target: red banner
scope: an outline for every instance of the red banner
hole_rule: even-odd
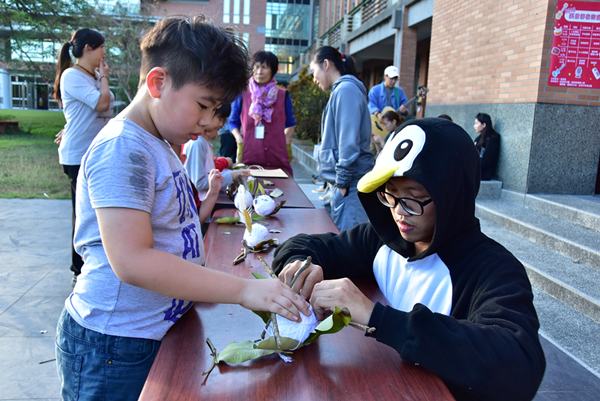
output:
[[[600,2],[563,1],[559,0],[557,6],[554,28],[548,84],[552,86],[557,86],[583,88],[600,88]]]

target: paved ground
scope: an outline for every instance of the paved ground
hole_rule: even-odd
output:
[[[59,400],[59,386],[54,358],[54,340],[56,324],[65,299],[71,291],[70,252],[69,247],[71,224],[71,208],[69,200],[24,200],[0,199],[0,400]],[[535,400],[600,400],[600,379],[588,371],[559,349],[546,340],[542,339],[548,362],[547,372]],[[319,186],[312,184],[311,173],[299,165],[294,164],[295,178],[317,207],[321,207],[318,194],[310,192]]]

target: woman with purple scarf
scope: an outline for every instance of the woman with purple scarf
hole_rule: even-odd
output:
[[[241,162],[247,165],[259,165],[267,169],[273,169],[280,168],[289,175],[294,176],[290,163],[292,159],[291,141],[296,123],[293,113],[292,101],[287,90],[278,87],[274,77],[278,69],[279,60],[272,52],[260,51],[253,55],[253,75],[250,79],[248,90],[233,103],[229,124],[237,143],[237,162]]]

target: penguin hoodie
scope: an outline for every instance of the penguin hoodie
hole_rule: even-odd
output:
[[[480,185],[480,158],[469,136],[461,127],[445,119],[425,118],[406,122],[397,129],[380,154],[373,170],[362,178],[358,186],[360,198],[370,221],[338,234],[298,235],[285,242],[276,251],[273,266],[278,273],[289,263],[312,256],[313,263],[322,267],[325,279],[366,277],[376,280],[389,305],[376,304],[368,325],[377,329],[370,336],[396,350],[405,361],[423,366],[441,378],[458,400],[531,400],[535,395],[545,371],[545,359],[538,336],[539,322],[533,304],[533,294],[523,266],[508,250],[482,233],[475,212],[475,199]],[[381,204],[376,194],[390,178],[407,176],[423,185],[435,204],[435,227],[430,247],[416,256],[414,244],[403,239],[389,208]]]

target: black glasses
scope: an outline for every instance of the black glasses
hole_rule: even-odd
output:
[[[431,198],[425,201],[420,201],[410,198],[405,198],[407,197],[400,198],[393,195],[384,191],[378,191],[377,194],[378,198],[383,205],[390,208],[395,208],[399,203],[406,212],[412,215],[421,216],[424,212],[424,207],[433,201]]]

